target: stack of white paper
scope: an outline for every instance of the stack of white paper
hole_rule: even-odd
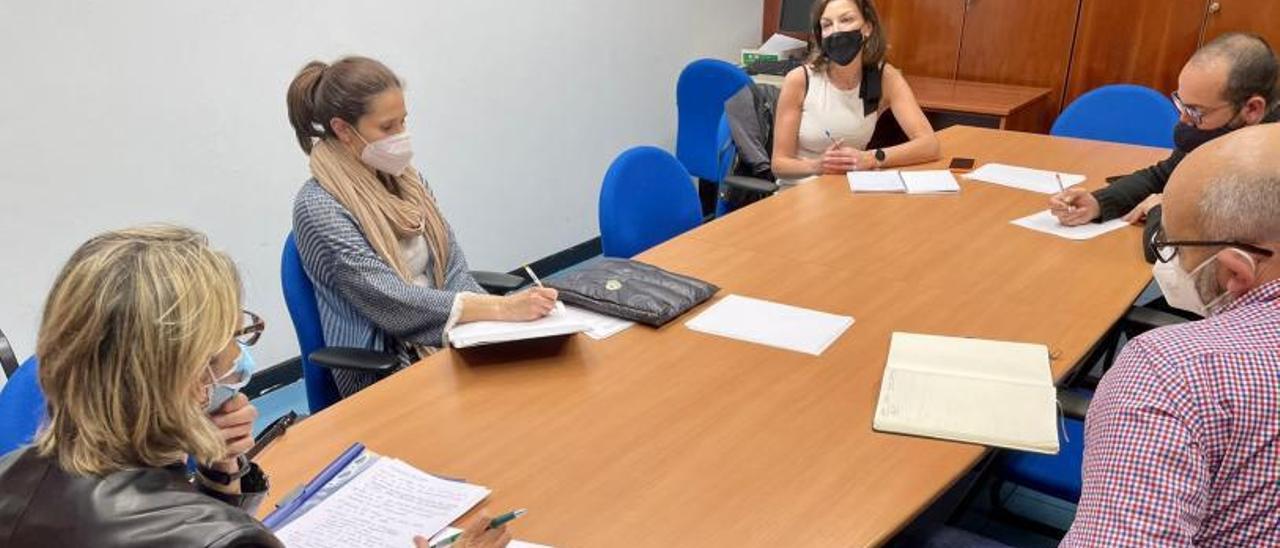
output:
[[[454,348],[461,348],[521,340],[566,335],[586,331],[591,328],[580,317],[567,313],[562,303],[557,302],[556,308],[548,315],[540,319],[527,322],[480,321],[457,325],[448,331],[447,339]]]
[[[757,51],[764,53],[783,55],[790,53],[794,51],[803,49],[807,47],[807,42],[782,34],[776,33],[759,47]]]
[[[1052,382],[1047,347],[1040,345],[903,333],[895,332],[892,338],[874,421],[874,430],[968,442],[1052,454],[1059,450],[1056,426],[1056,390]]]
[[[1018,189],[1028,190],[1045,194],[1057,194],[1063,189],[1086,181],[1085,175],[1063,173],[995,163],[988,163],[963,176],[967,179],[987,182]],[[1059,187],[1058,177],[1062,179]]]
[[[708,308],[686,323],[687,327],[696,331],[815,355],[819,355],[854,323],[854,318],[847,316],[842,316],[736,295],[729,295]]]
[[[1063,226],[1049,210],[1045,210],[1010,222],[1012,224],[1033,230],[1073,240],[1087,240],[1131,225],[1122,219],[1115,219],[1107,222],[1099,223],[1090,222],[1082,225],[1074,226]]]
[[[486,487],[436,478],[396,459],[382,457],[313,508],[289,522],[275,534],[288,548],[346,548],[354,546],[413,546],[414,535],[433,536],[460,517],[490,494]]]
[[[576,320],[587,326],[586,335],[596,340],[602,340],[629,328],[633,326],[634,322],[572,306],[565,306],[565,311],[568,317]]]
[[[954,193],[960,191],[960,187],[949,170],[929,170],[909,171],[889,170],[887,171],[852,171],[847,174],[851,190],[855,192],[877,192],[923,194]]]

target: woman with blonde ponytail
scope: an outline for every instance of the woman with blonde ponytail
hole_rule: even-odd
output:
[[[362,57],[346,57],[331,65],[314,61],[304,66],[292,82],[287,93],[288,115],[300,147],[308,155],[311,177],[297,194],[294,207],[294,232],[304,267],[314,284],[326,343],[333,346],[370,348],[397,354],[403,368],[445,344],[444,333],[454,324],[482,320],[528,321],[543,317],[552,310],[557,295],[553,289],[536,288],[510,296],[488,296],[469,273],[465,257],[419,172],[411,166],[412,146],[404,124],[407,112],[400,79],[379,61]],[[335,380],[342,395],[347,396],[377,381],[373,375],[335,370]]]

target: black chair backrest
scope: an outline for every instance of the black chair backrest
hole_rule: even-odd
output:
[[[2,331],[0,331],[0,368],[2,368],[6,379],[11,377],[18,368],[20,364],[15,355],[9,342]]]

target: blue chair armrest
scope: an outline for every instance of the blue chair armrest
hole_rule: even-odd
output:
[[[768,194],[772,194],[778,190],[778,186],[775,182],[753,177],[733,175],[724,178],[723,184],[745,190]]]
[[[472,271],[471,273],[474,279],[490,294],[503,295],[521,287],[526,283],[526,280],[522,277],[507,273],[487,271]]]
[[[327,347],[312,352],[308,357],[309,361],[314,365],[328,369],[355,371],[388,374],[393,371],[398,364],[397,358],[390,354],[361,348],[339,347]]]
[[[1081,420],[1085,420],[1091,399],[1088,395],[1072,390],[1063,389],[1059,388],[1057,395],[1058,401],[1066,418]]]
[[[1143,306],[1134,306],[1129,309],[1122,321],[1125,327],[1125,332],[1132,337],[1153,329],[1184,323],[1188,321],[1187,319],[1170,313]]]

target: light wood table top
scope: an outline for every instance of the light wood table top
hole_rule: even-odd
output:
[[[737,293],[856,317],[856,323],[819,358],[697,333],[682,326],[697,310],[658,330],[636,326],[602,342],[576,336],[561,344],[442,352],[300,423],[258,458],[274,482],[269,503],[306,480],[355,440],[428,471],[470,480],[494,489],[486,508],[493,514],[523,506],[531,511],[511,527],[515,537],[560,546],[859,546],[885,541],[965,473],[985,454],[981,446],[877,433],[870,428],[892,330],[1046,343],[1058,354],[1053,373],[1062,377],[1126,308],[1150,278],[1139,249],[1140,229],[1124,229],[1086,242],[1072,242],[1012,226],[1009,221],[1044,208],[1048,196],[966,181],[959,196],[853,195],[842,177],[829,177],[774,196],[643,253],[640,259],[717,283],[724,294]],[[957,126],[939,133],[946,154],[1088,174],[1090,185],[1163,159],[1168,151]]]

